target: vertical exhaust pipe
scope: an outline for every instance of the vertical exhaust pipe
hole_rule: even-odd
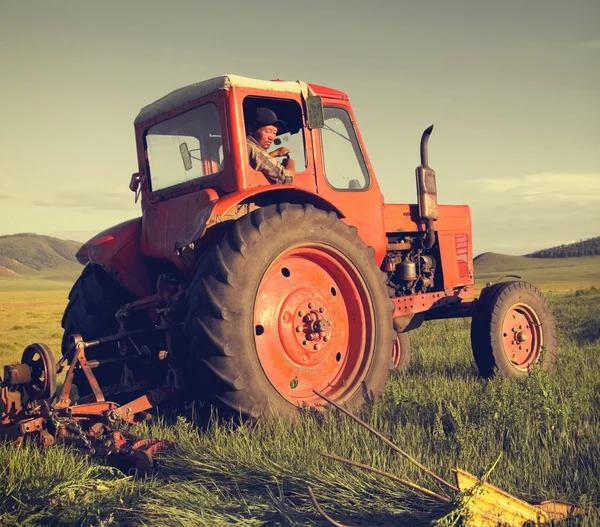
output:
[[[438,219],[437,191],[436,184],[435,171],[428,166],[428,144],[429,138],[433,129],[433,124],[422,133],[420,145],[420,151],[421,165],[416,168],[416,177],[419,214],[422,222],[426,224],[426,234],[424,244],[424,249],[431,249],[435,243],[435,233],[433,227],[433,222]]]

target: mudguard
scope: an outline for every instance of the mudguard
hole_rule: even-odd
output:
[[[146,266],[145,262],[140,250],[141,230],[141,217],[119,224],[99,233],[83,245],[76,254],[77,260],[84,265],[91,263],[100,265],[124,287],[138,298],[142,298],[153,294],[153,287]]]
[[[317,195],[300,188],[289,187],[281,185],[270,187],[256,187],[229,194],[215,201],[211,201],[198,210],[194,218],[182,231],[177,238],[174,249],[179,252],[199,241],[210,227],[222,222],[234,220],[262,206],[284,202],[295,203],[310,203],[321,209],[336,212],[339,217],[344,217],[343,213],[331,203]]]

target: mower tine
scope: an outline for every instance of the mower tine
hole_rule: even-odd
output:
[[[307,490],[313,505],[320,515],[332,525],[336,527],[351,527],[344,524],[340,523],[336,521],[327,514],[322,508],[318,502],[310,486],[308,486]]]

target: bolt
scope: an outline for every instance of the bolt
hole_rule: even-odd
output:
[[[302,331],[302,327],[301,326],[297,326],[296,328],[296,332],[300,332]]]
[[[306,345],[309,343],[305,340],[303,340],[302,343],[302,345]]]
[[[303,317],[304,316],[304,312],[303,311],[299,311],[298,314],[299,317]]]
[[[521,325],[519,325],[519,329],[522,329],[524,327]]]
[[[327,335],[326,334],[323,338],[324,343],[325,342],[329,341],[329,338],[331,338]]]
[[[315,306],[316,305],[312,302],[311,301],[308,305],[308,308],[313,309]]]
[[[314,346],[314,350],[318,351],[320,349],[320,345],[319,344],[315,344]]]
[[[519,346],[519,350],[522,350],[522,346]]]
[[[514,340],[510,343],[514,345],[517,343],[516,340]]]
[[[322,306],[319,310],[320,313],[324,313],[325,312],[325,308],[323,307]]]

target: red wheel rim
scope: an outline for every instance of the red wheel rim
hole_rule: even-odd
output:
[[[362,277],[346,257],[331,247],[319,245],[311,245],[292,248],[282,253],[265,273],[259,288],[254,310],[255,332],[255,344],[261,365],[269,381],[283,397],[294,404],[312,406],[323,401],[312,390],[317,390],[340,402],[346,400],[360,387],[373,357],[374,341],[373,331],[374,319],[372,304]]]
[[[512,306],[505,315],[502,330],[502,339],[504,350],[508,358],[516,369],[525,370],[537,361],[540,357],[543,344],[543,335],[540,322],[533,308],[527,304],[523,303],[519,303]]]
[[[397,334],[395,342],[392,349],[392,359],[394,367],[394,368],[398,368],[400,364],[402,356],[402,348],[400,338]]]

